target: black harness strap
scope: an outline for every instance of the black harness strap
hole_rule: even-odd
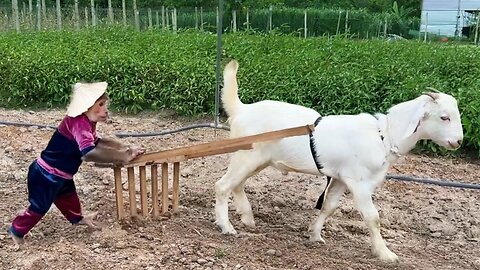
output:
[[[318,170],[319,172],[323,167],[319,161],[317,156],[317,152],[315,146],[315,144],[312,132],[309,133],[310,143],[310,148],[313,159]],[[315,120],[314,124],[315,128],[321,120],[322,118],[322,116],[320,116]]]
[[[324,190],[319,197],[316,204],[315,208],[320,210],[321,209],[326,195],[326,191],[331,182],[331,178],[332,179],[330,176],[327,176],[327,184]]]
[[[323,167],[318,159],[317,152],[315,146],[315,144],[312,132],[311,131],[309,135],[310,139],[310,148],[314,162],[319,172]],[[331,177],[327,177],[327,184],[324,191],[322,193],[317,201],[315,209],[321,209],[324,199],[326,190],[328,187],[331,181]],[[321,117],[322,116],[318,117],[314,123],[315,128],[321,120],[323,118]]]

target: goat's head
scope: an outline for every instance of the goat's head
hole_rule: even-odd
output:
[[[450,95],[436,91],[437,90],[431,88],[428,90],[436,90],[434,91],[425,93],[416,99],[418,101],[416,107],[414,115],[411,119],[408,127],[407,127],[405,136],[408,136],[414,133],[417,133],[420,139],[430,139],[439,145],[448,149],[452,150],[460,147],[463,139],[463,132],[460,115],[456,99]]]

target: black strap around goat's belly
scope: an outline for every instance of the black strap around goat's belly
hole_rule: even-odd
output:
[[[320,171],[323,167],[318,159],[317,152],[315,147],[315,143],[313,135],[313,132],[310,132],[309,134],[310,148],[312,156],[316,166],[317,170]],[[314,123],[314,127],[316,127],[323,117],[319,116]]]
[[[327,176],[327,184],[324,190],[319,197],[316,204],[315,208],[320,210],[321,209],[326,195],[326,191],[331,181],[331,177],[329,176]]]
[[[309,135],[310,139],[310,148],[312,156],[318,171],[320,172],[320,171],[323,167],[319,160],[318,161],[317,151],[315,147],[315,143],[314,139],[313,134],[311,131]],[[324,199],[326,195],[326,191],[331,181],[331,177],[327,177],[327,184],[324,190],[319,197],[316,204],[315,208],[317,209],[321,209],[323,204]],[[322,116],[318,117],[314,123],[315,128],[321,120],[323,118],[321,117]]]

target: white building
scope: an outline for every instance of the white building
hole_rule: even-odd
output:
[[[476,22],[472,22],[473,16],[472,14],[480,9],[480,0],[423,0],[422,4],[421,21],[420,32],[427,32],[443,36],[461,36],[463,26],[468,26]]]

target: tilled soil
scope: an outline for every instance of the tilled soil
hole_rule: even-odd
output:
[[[214,184],[227,170],[228,154],[194,159],[181,163],[180,192],[180,213],[159,218],[116,220],[113,174],[111,169],[97,167],[85,162],[74,180],[85,212],[99,211],[97,222],[102,229],[95,231],[85,227],[70,225],[54,206],[26,238],[27,243],[21,250],[15,251],[6,231],[15,214],[28,206],[26,179],[27,168],[45,147],[53,131],[49,128],[6,126],[0,124],[0,213],[2,221],[0,235],[0,265],[2,269],[414,269],[480,269],[480,191],[388,180],[375,192],[374,199],[381,216],[382,233],[390,249],[400,257],[400,262],[392,264],[383,263],[371,254],[368,232],[358,212],[354,209],[350,195],[346,194],[340,207],[327,222],[324,232],[325,244],[309,243],[307,229],[318,213],[313,207],[325,184],[325,178],[295,173],[285,176],[270,167],[247,180],[246,191],[253,208],[257,228],[250,229],[243,226],[232,207],[230,213],[231,219],[239,234],[234,236],[221,234],[213,222]],[[404,156],[391,170],[392,174],[458,181],[468,183],[480,183],[477,177],[480,166],[478,159],[442,158],[413,155]],[[150,132],[170,130],[192,124],[210,122],[209,119],[185,119],[162,113],[131,116],[114,115],[111,122],[98,124],[99,135],[110,136],[118,132]],[[194,129],[189,131],[162,136],[120,139],[125,142],[140,145],[152,152],[227,138],[228,131],[208,129]],[[55,126],[61,121],[64,112],[59,110],[27,111],[0,109],[0,121],[31,123]]]

